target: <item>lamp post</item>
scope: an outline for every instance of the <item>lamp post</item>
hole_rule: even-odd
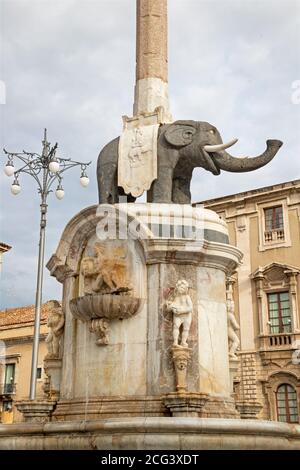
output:
[[[57,142],[51,149],[50,144],[47,140],[47,131],[45,128],[41,155],[36,153],[23,151],[18,153],[9,152],[3,149],[8,158],[4,171],[7,176],[14,176],[14,180],[11,186],[11,191],[13,195],[19,194],[21,190],[19,179],[20,173],[26,173],[33,177],[37,183],[39,193],[41,198],[40,211],[40,229],[36,293],[35,308],[34,337],[33,343],[29,399],[34,401],[36,394],[36,386],[39,344],[40,324],[42,297],[44,258],[47,205],[47,195],[52,192],[51,188],[55,180],[58,184],[55,193],[59,200],[63,198],[64,194],[62,183],[62,174],[71,168],[77,166],[81,167],[80,183],[85,188],[89,183],[89,179],[86,173],[86,168],[92,162],[84,163],[62,158],[57,156]],[[17,171],[14,166],[14,159],[20,160],[23,164]]]

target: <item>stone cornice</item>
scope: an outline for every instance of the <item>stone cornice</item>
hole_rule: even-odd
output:
[[[274,262],[262,267],[261,266],[254,271],[250,276],[251,279],[256,279],[263,278],[265,274],[266,273],[273,268],[280,268],[286,274],[292,274],[299,275],[300,271],[299,269],[293,266],[286,264],[275,262]]]
[[[33,335],[29,335],[25,336],[17,337],[4,338],[3,341],[6,345],[10,346],[18,344],[31,343],[33,342]],[[47,335],[48,334],[41,334],[40,337],[40,341],[44,341]]]
[[[226,272],[234,272],[237,266],[241,264],[243,255],[241,251],[232,245],[218,243],[205,240],[199,240],[187,242],[187,240],[169,239],[170,240],[158,239],[153,240],[142,240],[147,264],[165,263],[186,264],[191,264],[198,265],[201,260],[201,265],[214,268],[222,269]]]
[[[267,187],[260,188],[258,189],[226,196],[214,199],[202,201],[197,204],[203,204],[206,208],[210,208],[212,210],[224,210],[229,206],[240,206],[241,204],[246,205],[250,201],[257,203],[258,198],[264,201],[264,199],[270,201],[273,197],[276,198],[287,196],[291,193],[295,192],[300,190],[300,180],[295,180],[293,181],[284,183]]]

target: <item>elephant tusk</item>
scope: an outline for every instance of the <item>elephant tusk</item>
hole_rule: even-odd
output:
[[[238,140],[237,138],[232,140],[227,143],[224,143],[216,145],[206,145],[203,147],[205,151],[209,153],[212,152],[218,152],[222,150],[224,150],[234,145]]]

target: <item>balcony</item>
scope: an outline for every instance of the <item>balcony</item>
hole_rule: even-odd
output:
[[[14,383],[9,383],[7,384],[1,384],[0,387],[0,394],[1,396],[14,395],[16,392],[16,384]]]
[[[260,352],[283,351],[291,351],[297,349],[296,345],[300,338],[299,333],[290,333],[284,332],[286,333],[275,333],[277,334],[272,333],[267,335],[263,335],[259,336],[260,342]]]
[[[269,347],[275,347],[288,346],[292,344],[292,334],[288,333],[282,333],[278,334],[273,334],[268,337],[269,343]]]
[[[265,243],[280,242],[285,241],[285,236],[284,229],[282,228],[278,229],[276,229],[264,232],[264,239]]]

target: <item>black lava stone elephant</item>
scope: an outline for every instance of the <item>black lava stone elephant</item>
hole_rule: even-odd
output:
[[[201,167],[218,176],[221,170],[232,172],[244,172],[256,170],[271,161],[283,143],[278,140],[267,140],[267,148],[261,155],[251,158],[237,158],[230,155],[226,150],[238,140],[233,140],[228,143],[223,144],[220,134],[216,127],[206,122],[201,122],[186,120],[163,125],[159,128],[157,145],[158,177],[153,183],[148,194],[148,202],[189,204],[191,200],[190,186],[193,169],[197,167]],[[105,146],[100,153],[98,160],[97,173],[99,196],[99,203],[117,203],[120,195],[124,196],[124,190],[117,185],[118,146],[120,138],[116,138]],[[129,194],[128,201],[132,202],[136,199]]]

